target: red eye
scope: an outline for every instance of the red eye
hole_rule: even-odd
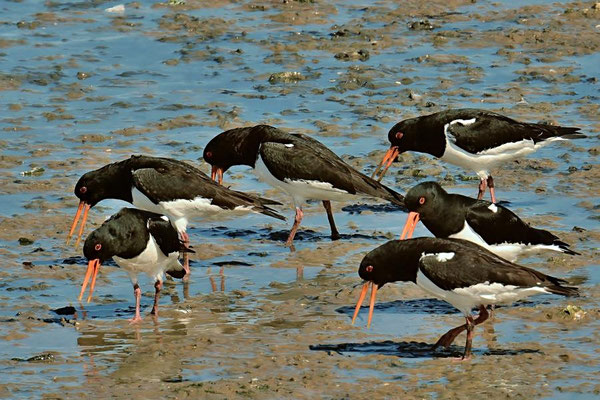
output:
[[[419,200],[419,204],[421,205],[425,204],[426,200],[425,197],[420,197]]]
[[[100,251],[102,247],[103,246],[99,243],[97,243],[94,248],[95,248],[96,251]]]
[[[79,190],[81,194],[85,194],[87,192],[87,188],[86,186],[82,186]]]
[[[398,132],[398,134],[397,132],[395,136],[397,139],[401,139],[403,137],[403,133],[401,132]]]
[[[207,158],[211,158],[212,156],[212,152],[208,151],[207,153],[206,151],[206,156]]]
[[[371,272],[373,271],[374,267],[371,265],[370,265],[366,267],[366,272],[370,273]]]

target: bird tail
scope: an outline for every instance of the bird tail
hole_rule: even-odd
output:
[[[373,179],[355,170],[351,170],[354,177],[354,182],[360,183],[357,186],[357,191],[361,192],[368,195],[386,200],[398,206],[405,211],[407,211],[404,201],[404,196],[401,194]]]
[[[542,135],[546,138],[555,137],[560,137],[566,139],[574,139],[584,138],[588,137],[584,134],[579,132],[580,128],[576,127],[567,127],[551,125],[543,124],[534,124],[543,131],[547,132],[547,135]]]
[[[580,255],[580,253],[574,251],[569,248],[569,244],[565,243],[566,242],[558,241],[558,240],[553,243],[556,245],[561,249],[563,253],[571,255]]]
[[[183,278],[186,274],[185,270],[179,261],[180,260],[175,260],[175,261],[171,263],[167,266],[170,268],[166,270],[165,273],[174,278],[179,279]]]
[[[273,209],[264,205],[260,205],[262,206],[254,206],[253,209],[256,212],[258,212],[268,216],[282,220],[286,220],[286,218],[277,212]],[[280,204],[275,202],[274,204]]]
[[[577,287],[563,286],[559,285],[561,284],[557,284],[555,285],[547,286],[546,289],[549,292],[554,294],[561,295],[569,297],[575,297],[579,296],[579,290]]]

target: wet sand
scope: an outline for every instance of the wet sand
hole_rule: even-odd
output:
[[[211,2],[126,3],[124,14],[104,11],[114,3],[6,3],[0,7],[0,43],[2,110],[0,144],[0,316],[0,372],[0,397],[13,398],[325,398],[590,398],[599,395],[600,334],[598,160],[600,127],[597,65],[600,46],[600,2],[505,2],[435,1],[379,2],[367,6],[357,2]],[[360,287],[358,265],[366,252],[399,234],[406,215],[393,208],[362,202],[333,205],[342,240],[331,242],[323,207],[317,202],[308,205],[294,253],[282,246],[294,212],[287,196],[258,182],[246,168],[236,167],[225,175],[226,184],[280,201],[287,223],[256,215],[220,221],[193,221],[190,232],[194,249],[191,283],[166,282],[158,320],[149,315],[153,292],[152,282],[142,277],[144,322],[133,326],[125,320],[133,315],[133,292],[126,274],[113,266],[102,267],[93,303],[78,304],[77,297],[86,265],[80,250],[63,243],[77,204],[72,188],[81,173],[137,153],[175,157],[209,169],[201,159],[204,144],[223,129],[263,122],[320,139],[359,171],[371,172],[387,147],[387,130],[399,120],[451,107],[482,107],[526,121],[541,121],[580,127],[589,138],[552,144],[525,159],[510,163],[496,177],[498,196],[531,225],[551,230],[582,255],[545,253],[519,260],[523,264],[573,281],[584,294],[575,300],[543,295],[497,311],[493,319],[476,329],[473,361],[461,363],[452,362],[462,351],[464,335],[450,349],[433,351],[430,346],[447,330],[463,322],[460,314],[446,304],[426,297],[414,284],[388,285],[379,293],[372,329],[366,329],[366,309],[353,327],[350,320]],[[403,154],[383,181],[401,192],[424,180],[439,180],[448,191],[475,195],[476,176],[421,154]],[[86,233],[126,204],[108,200],[93,208]],[[414,235],[429,235],[421,225]]]

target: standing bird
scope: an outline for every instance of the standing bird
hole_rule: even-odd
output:
[[[430,232],[439,238],[451,238],[468,240],[485,248],[501,257],[514,262],[521,255],[532,251],[545,250],[551,250],[573,255],[580,254],[569,249],[569,245],[550,232],[532,227],[507,208],[482,200],[478,200],[457,194],[448,194],[437,182],[423,182],[410,189],[405,196],[405,204],[410,212],[403,231],[401,239],[405,237],[411,237],[417,223],[420,219]]]
[[[399,154],[408,151],[413,151],[430,154],[444,161],[475,172],[480,179],[478,199],[482,198],[487,187],[489,187],[492,202],[496,203],[493,179],[489,171],[509,161],[530,154],[549,142],[560,140],[586,137],[578,132],[579,128],[555,126],[546,124],[519,122],[505,116],[485,110],[465,108],[448,110],[424,116],[404,120],[393,126],[388,135],[391,146],[372,176],[377,176],[381,167],[385,165],[379,176],[380,181],[392,163],[397,160]]]
[[[399,281],[416,283],[423,290],[436,298],[446,301],[464,314],[467,323],[447,332],[435,343],[434,348],[441,346],[448,347],[462,331],[467,330],[467,335],[463,359],[469,359],[471,352],[474,326],[483,322],[489,317],[485,306],[494,304],[511,303],[535,294],[549,293],[570,296],[578,295],[578,288],[562,286],[566,281],[542,273],[507,261],[471,242],[455,239],[417,238],[403,241],[390,241],[369,252],[362,260],[358,273],[365,282],[356,307],[352,322],[355,320],[369,285],[372,285],[368,323],[368,327],[371,322],[377,290],[387,283]],[[479,308],[479,315],[474,319],[470,312],[475,307]]]
[[[296,210],[295,221],[285,245],[291,246],[296,232],[303,217],[302,207],[306,200],[311,199],[322,200],[331,229],[331,237],[335,240],[339,238],[339,233],[335,225],[330,200],[342,201],[358,196],[368,196],[387,200],[403,208],[403,196],[374,180],[355,170],[320,142],[302,134],[291,134],[267,125],[231,129],[221,133],[212,139],[204,150],[204,160],[212,165],[212,177],[222,182],[223,172],[235,165],[249,165],[261,180],[288,193],[292,197]]]
[[[186,163],[171,159],[146,156],[133,156],[128,159],[110,164],[85,174],[80,178],[75,187],[74,193],[81,201],[69,233],[67,242],[73,234],[82,211],[83,215],[76,246],[81,238],[89,209],[104,199],[119,199],[131,203],[137,208],[166,215],[186,246],[190,243],[186,230],[189,218],[217,216],[231,211],[256,212],[284,220],[285,218],[266,205],[281,203],[229,189],[214,182],[200,170]],[[184,252],[184,268],[189,275],[189,261]]]
[[[155,297],[151,314],[158,315],[158,305],[159,295],[163,285],[164,272],[176,278],[183,278],[186,272],[178,259],[179,252],[192,252],[179,239],[177,231],[172,227],[167,218],[157,214],[137,209],[123,208],[90,234],[85,241],[83,249],[84,256],[88,259],[88,266],[79,297],[81,301],[91,276],[90,292],[87,301],[91,301],[98,272],[102,263],[111,258],[121,267],[127,271],[133,285],[136,302],[135,315],[131,322],[141,321],[140,310],[141,289],[138,284],[137,276],[139,272],[144,272],[150,277],[155,279]]]

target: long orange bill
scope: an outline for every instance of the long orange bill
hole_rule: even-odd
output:
[[[369,312],[367,324],[367,328],[369,328],[371,323],[374,309],[375,300],[378,287],[378,285],[374,283],[372,285],[370,301],[369,310]]]
[[[96,261],[94,268],[91,285],[90,284],[90,289],[89,294],[87,300],[88,304],[92,299],[92,297],[94,290],[97,276],[100,266],[100,262],[97,258]]]
[[[383,178],[387,171],[394,161],[398,155],[400,153],[398,148],[396,147],[395,147],[391,149],[390,148],[391,152],[387,161],[387,164],[381,173],[378,179],[376,179],[380,182]]]
[[[385,153],[384,157],[376,169],[373,173],[371,177],[373,180],[377,176],[384,164],[387,164],[385,168],[381,173],[377,181],[381,181],[381,180],[399,153],[398,146],[393,146]]]
[[[90,277],[92,277],[92,282],[90,288],[90,293],[87,301],[90,302],[93,291],[95,284],[96,278],[100,265],[99,259],[93,259],[88,262],[88,265],[78,300],[81,301],[82,298],[89,281]]]
[[[354,324],[356,318],[362,305],[362,303],[366,295],[370,282],[368,281],[364,283],[364,284],[357,303],[356,306],[352,320],[352,324]]]
[[[72,236],[74,232],[78,221],[85,203],[84,201],[80,201],[77,212],[73,221],[69,232],[67,237],[66,244],[68,245]]]
[[[83,216],[82,218],[80,227],[75,245],[75,247],[78,247],[79,243],[80,243],[81,239],[87,219],[88,213],[91,207],[88,203],[84,203],[83,212]]]
[[[419,213],[415,212],[410,212],[408,216],[404,227],[401,235],[400,240],[409,239],[411,238],[418,223],[420,218]]]

